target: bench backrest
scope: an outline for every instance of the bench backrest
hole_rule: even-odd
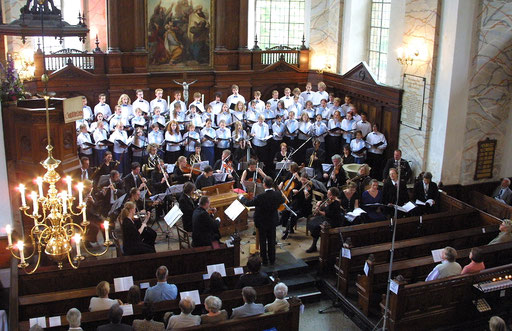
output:
[[[476,191],[469,191],[469,203],[473,206],[501,219],[505,218],[510,219],[512,216],[512,207],[500,202],[493,198]]]

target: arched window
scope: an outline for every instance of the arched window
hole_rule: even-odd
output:
[[[387,59],[389,35],[391,6],[391,0],[372,0],[371,10],[370,29],[369,54],[368,58],[370,67],[379,80],[383,83],[386,79]]]

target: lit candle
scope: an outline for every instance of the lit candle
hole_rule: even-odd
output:
[[[8,236],[8,246],[11,247],[12,245],[12,228],[10,224],[7,224],[5,230]]]
[[[43,197],[43,181],[42,177],[37,177],[36,180],[37,186],[38,184],[39,196],[42,197]]]
[[[21,195],[21,199],[22,205],[24,208],[26,205],[25,189],[25,185],[21,184],[19,186],[19,190]]]
[[[204,106],[204,94],[201,95],[202,100],[203,101],[201,101]]]
[[[24,247],[23,241],[19,240],[17,243],[17,247],[19,250],[20,257],[21,263],[22,264],[26,263],[25,262],[24,251],[23,245]]]
[[[108,231],[109,227],[109,223],[106,219],[103,224],[104,224],[105,234],[105,240],[106,242],[109,241],[109,233]]]
[[[83,222],[85,223],[87,221],[86,218],[86,207],[84,206],[82,214],[83,216]]]
[[[38,197],[36,192],[34,191],[32,191],[30,196],[33,201],[33,215],[38,215],[38,203],[37,199]]]
[[[80,181],[77,185],[77,187],[79,195],[79,204],[80,206],[83,202],[83,192],[84,184],[81,182]]]
[[[74,240],[76,245],[76,248],[77,256],[81,256],[80,245],[81,238],[80,234],[76,233],[74,236]]]
[[[170,97],[168,94],[167,103],[168,108],[170,105]]]
[[[72,195],[72,180],[70,176],[67,176],[66,178],[68,194],[71,198]]]
[[[61,193],[62,203],[62,212],[63,214],[67,214],[67,193],[66,191],[62,191]]]

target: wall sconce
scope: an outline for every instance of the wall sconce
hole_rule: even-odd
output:
[[[21,52],[21,54],[17,52],[13,53],[12,57],[14,61],[14,66],[16,69],[21,80],[27,80],[33,78],[35,73],[34,54],[33,50],[26,49]]]
[[[317,68],[316,71],[317,73],[321,74],[325,72],[332,72],[333,65],[335,60],[333,56],[325,55],[317,55],[313,57],[312,62],[312,68]]]
[[[414,60],[414,58],[418,58],[419,54],[419,50],[417,50],[405,49],[401,47],[401,48],[397,49],[397,61],[402,65],[412,65]]]

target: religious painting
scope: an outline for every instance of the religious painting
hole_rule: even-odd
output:
[[[210,69],[212,65],[213,26],[213,19],[214,13],[213,0],[146,0],[147,44],[149,56],[149,71],[176,71]]]

